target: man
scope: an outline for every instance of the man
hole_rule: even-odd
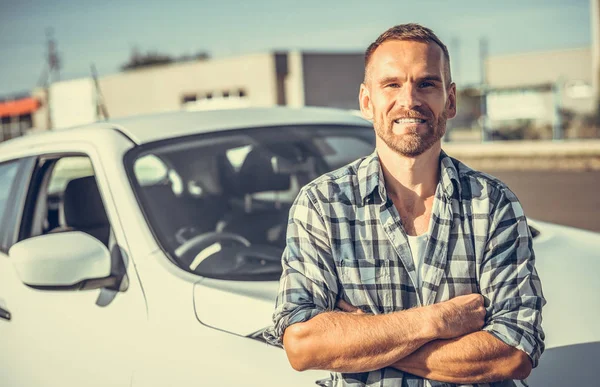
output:
[[[269,342],[283,345],[292,366],[297,370],[320,369],[333,371],[336,385],[399,386],[434,386],[439,381],[453,384],[514,385],[513,379],[526,379],[544,349],[540,310],[545,303],[535,267],[531,236],[523,211],[515,195],[502,183],[447,156],[440,148],[448,119],[456,115],[456,88],[451,79],[448,49],[431,30],[413,23],[389,28],[366,50],[365,78],[360,90],[360,107],[364,116],[375,124],[376,153],[319,178],[302,189],[291,210],[283,268],[273,327],[265,333]]]

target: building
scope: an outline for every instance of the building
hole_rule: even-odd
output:
[[[40,100],[29,95],[24,94],[22,95],[16,95],[0,99],[0,141],[6,140],[23,135],[34,126],[33,121],[33,116],[40,107]]]
[[[487,127],[492,129],[533,125],[539,128],[546,127],[546,135],[540,133],[540,137],[564,138],[564,129],[569,123],[563,122],[569,117],[589,117],[596,113],[596,98],[597,92],[594,88],[593,64],[591,47],[574,49],[539,52],[489,57],[486,62],[486,83],[484,87],[486,99]]]
[[[50,88],[49,101],[34,113],[35,128],[46,129],[50,121],[52,127],[66,127],[94,121],[103,117],[103,108],[111,118],[186,109],[214,109],[251,106],[327,106],[348,109],[358,109],[358,86],[363,80],[364,58],[362,53],[322,53],[292,51],[257,54],[163,65],[127,71],[99,78],[96,83],[91,77],[54,83]],[[42,90],[35,90],[34,94],[43,99]]]
[[[574,49],[538,52],[492,57],[488,58],[486,65],[486,81],[488,89],[488,98],[492,97],[492,103],[501,102],[500,97],[505,95],[513,99],[518,98],[524,103],[514,107],[522,111],[508,113],[502,110],[495,111],[490,105],[488,113],[490,117],[498,115],[513,115],[527,117],[552,118],[554,104],[559,103],[562,109],[567,109],[580,114],[592,114],[595,109],[595,94],[593,88],[592,51],[590,47]],[[533,94],[544,101],[534,101]]]
[[[489,130],[505,127],[532,126],[551,128],[551,137],[558,140],[569,135],[564,131],[571,131],[571,137],[582,135],[572,128],[579,126],[594,126],[600,102],[600,0],[590,0],[590,12],[592,31],[591,46],[587,47],[541,52],[536,52],[490,57],[485,61],[485,82],[481,90],[485,98],[485,127]]]

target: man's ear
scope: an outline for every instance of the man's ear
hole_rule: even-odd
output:
[[[447,114],[447,118],[450,119],[455,117],[457,113],[456,98],[456,84],[452,83],[448,91],[448,98],[446,110]]]
[[[359,95],[359,103],[361,112],[364,118],[371,121],[373,120],[373,112],[371,100],[370,96],[369,91],[365,83],[361,83]]]

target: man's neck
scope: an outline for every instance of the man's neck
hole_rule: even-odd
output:
[[[441,143],[438,142],[429,149],[417,157],[407,157],[399,154],[392,150],[382,141],[378,137],[376,147],[384,176],[386,189],[389,195],[393,197],[402,198],[411,197],[413,200],[419,198],[424,200],[434,195],[439,179],[439,157],[441,150]]]

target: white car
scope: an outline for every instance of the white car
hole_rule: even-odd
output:
[[[280,273],[280,256],[284,246],[288,210],[300,187],[316,177],[373,151],[374,135],[371,124],[349,112],[314,108],[298,109],[272,108],[174,113],[118,120],[23,137],[0,144],[0,385],[7,386],[294,386],[327,385],[328,371],[295,372],[289,365],[283,349],[265,344],[261,334],[271,321]],[[528,379],[531,386],[590,385],[597,381],[597,360],[600,356],[600,280],[600,235],[531,220],[538,268],[548,303],[543,312],[547,348],[539,366]]]

